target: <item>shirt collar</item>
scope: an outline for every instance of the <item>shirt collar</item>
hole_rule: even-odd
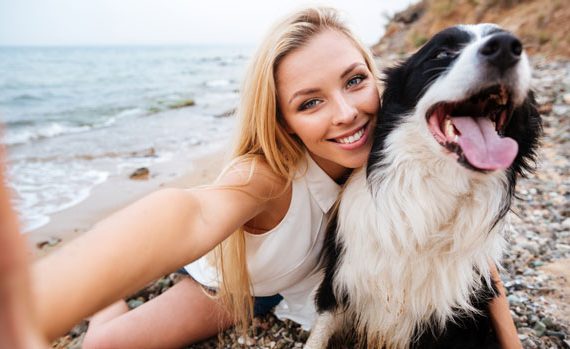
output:
[[[309,190],[322,210],[326,214],[331,209],[335,202],[342,187],[326,174],[313,159],[307,151],[306,153],[307,165],[306,176],[306,180]]]

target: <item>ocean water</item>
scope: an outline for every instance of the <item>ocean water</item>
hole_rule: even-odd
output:
[[[8,184],[14,191],[14,203],[23,221],[24,231],[30,231],[47,223],[51,214],[73,205],[88,197],[92,188],[113,176],[125,175],[134,168],[171,160],[183,154],[193,153],[229,138],[235,119],[227,116],[237,105],[240,84],[251,50],[246,47],[197,47],[0,47],[0,122],[5,126],[1,141],[8,147]],[[180,108],[192,99],[194,106]]]

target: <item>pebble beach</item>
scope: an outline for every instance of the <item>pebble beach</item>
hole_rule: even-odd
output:
[[[570,60],[549,60],[535,56],[532,60],[534,69],[532,82],[543,119],[544,132],[536,172],[518,180],[517,197],[508,216],[510,223],[506,232],[508,246],[503,263],[502,278],[506,287],[512,315],[524,348],[570,348]],[[309,334],[293,322],[278,320],[272,315],[255,319],[247,338],[232,330],[225,331],[221,336],[187,347],[191,349],[222,348],[301,348]],[[170,273],[128,299],[129,307],[134,308],[165,291],[181,277]],[[80,348],[88,322],[84,321],[52,344],[52,348]],[[200,174],[198,181],[205,181],[214,176],[216,171],[211,170]],[[179,180],[173,186],[187,185],[188,181]],[[208,166],[217,168],[222,164],[216,163]],[[196,174],[190,176],[196,182]]]

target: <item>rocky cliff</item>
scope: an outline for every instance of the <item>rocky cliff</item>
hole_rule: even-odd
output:
[[[473,23],[490,22],[496,23],[518,35],[522,40],[528,53],[537,54],[549,58],[570,58],[570,2],[566,0],[424,0],[403,11],[394,15],[386,27],[385,35],[380,40],[372,49],[375,55],[398,54],[413,52],[430,38],[434,34],[443,28],[462,23],[469,24]]]

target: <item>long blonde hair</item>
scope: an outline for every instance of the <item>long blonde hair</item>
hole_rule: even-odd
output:
[[[287,54],[306,45],[309,40],[322,31],[329,29],[344,33],[362,54],[370,71],[377,79],[379,75],[373,59],[367,48],[354,36],[341,20],[336,10],[329,8],[318,7],[300,10],[288,16],[274,26],[265,38],[251,61],[242,86],[240,104],[237,111],[239,122],[238,136],[234,150],[232,163],[253,160],[252,171],[254,171],[255,161],[261,158],[266,162],[274,173],[291,183],[299,161],[304,157],[304,146],[301,141],[286,131],[284,122],[279,113],[277,101],[276,73],[278,65]],[[218,269],[221,274],[222,283],[218,295],[240,329],[245,332],[253,316],[253,304],[250,278],[247,267],[245,247],[245,233],[243,228],[235,232],[217,247],[215,253]]]

